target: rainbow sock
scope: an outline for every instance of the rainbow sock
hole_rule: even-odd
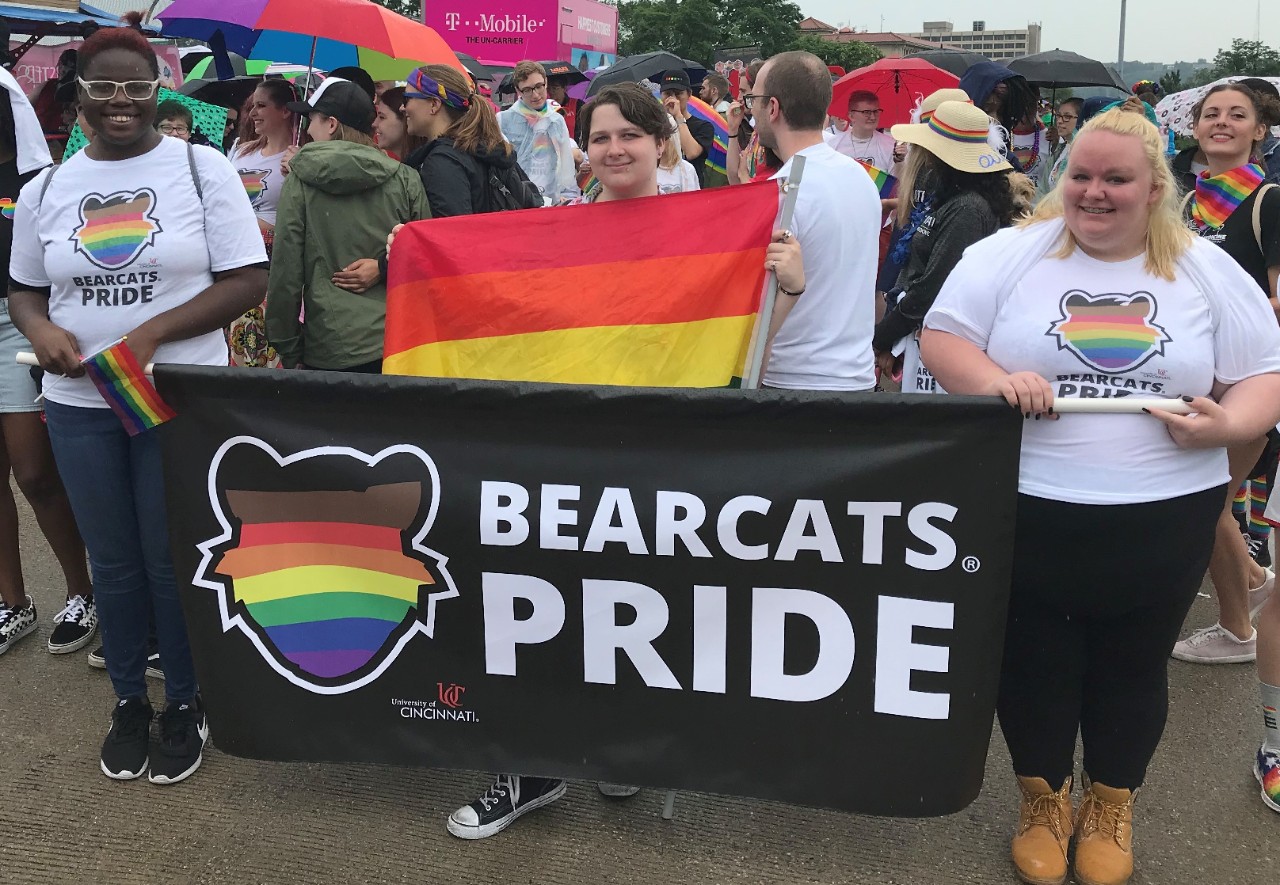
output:
[[[1265,541],[1270,536],[1271,526],[1264,518],[1264,513],[1268,502],[1270,490],[1266,474],[1252,478],[1249,482],[1249,520],[1248,531],[1251,536]]]
[[[1280,687],[1270,685],[1264,682],[1260,682],[1260,692],[1264,726],[1263,748],[1275,753],[1280,753],[1280,712]],[[1280,791],[1280,784],[1276,784],[1277,790]]]
[[[1249,498],[1249,481],[1246,480],[1237,491],[1232,501],[1232,514],[1238,518],[1244,516]]]

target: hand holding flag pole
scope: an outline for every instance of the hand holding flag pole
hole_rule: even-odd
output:
[[[745,389],[755,389],[760,387],[774,307],[777,299],[778,282],[776,274],[770,270],[767,278],[766,289],[750,347],[747,368],[741,385]],[[796,201],[805,163],[805,157],[797,154],[793,159],[789,176],[780,184],[784,195],[778,226],[784,230],[790,230]]]

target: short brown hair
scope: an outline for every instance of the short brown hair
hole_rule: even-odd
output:
[[[636,83],[619,83],[601,89],[594,99],[579,112],[583,143],[587,143],[590,137],[592,116],[595,109],[604,105],[616,105],[624,118],[647,134],[660,139],[669,139],[673,134],[670,118],[662,104],[647,90]]]
[[[522,60],[516,66],[512,75],[512,82],[518,86],[522,82],[535,75],[541,75],[545,80],[547,77],[544,66],[538,62],[530,60]]]
[[[728,80],[724,77],[718,74],[710,73],[704,79],[703,83],[715,87],[721,99],[730,96],[730,85]]]
[[[792,130],[821,130],[826,122],[828,108],[832,99],[832,86],[830,74],[825,64],[814,54],[802,51],[788,51],[773,57],[767,63],[769,93],[778,100],[782,118]]]
[[[855,101],[860,102],[873,102],[879,105],[880,101],[879,97],[873,92],[869,90],[857,90],[850,94],[849,98],[846,104],[847,106],[852,105]]]

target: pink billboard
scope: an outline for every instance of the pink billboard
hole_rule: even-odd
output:
[[[513,65],[523,59],[567,61],[584,70],[608,65],[617,60],[617,8],[590,0],[425,0],[423,17],[425,23],[437,31],[454,51],[469,54],[484,64]]]

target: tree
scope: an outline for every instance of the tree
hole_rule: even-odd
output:
[[[389,9],[414,20],[421,22],[423,9],[422,0],[374,0],[381,5]]]
[[[767,58],[793,46],[799,24],[804,18],[798,5],[788,0],[725,0],[722,11],[718,46],[760,46],[762,58]]]
[[[869,44],[855,41],[839,42],[825,40],[810,34],[795,37],[787,50],[807,51],[817,56],[827,65],[838,65],[848,72],[873,63],[883,56],[878,50]]]
[[[1280,51],[1264,43],[1236,38],[1228,49],[1219,50],[1211,66],[1198,72],[1188,85],[1193,86],[1205,85],[1228,76],[1250,76],[1269,77],[1280,76]]]
[[[1175,68],[1168,71],[1160,77],[1158,81],[1164,95],[1171,95],[1186,88],[1183,82],[1180,70]]]
[[[716,46],[728,45],[721,41],[720,12],[713,0],[633,0],[619,5],[619,55],[631,55],[660,50],[670,52],[684,59],[692,59],[709,66]]]

